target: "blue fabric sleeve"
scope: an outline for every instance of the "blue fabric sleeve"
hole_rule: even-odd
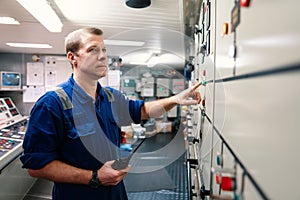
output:
[[[141,109],[144,104],[144,101],[140,100],[130,100],[129,103],[129,109],[130,115],[133,120],[134,123],[137,124],[141,123]]]
[[[23,164],[23,168],[36,169],[40,169],[48,163],[58,158],[57,149],[62,139],[63,135],[63,124],[62,113],[59,107],[62,105],[56,100],[59,100],[55,96],[54,92],[49,92],[39,99],[31,111],[29,120],[23,144],[24,153],[20,158]]]
[[[141,120],[141,109],[144,104],[144,100],[131,100],[125,96],[119,91],[112,88],[108,88],[113,92],[113,95],[115,100],[112,104],[113,114],[114,112],[114,117],[119,125],[129,125],[132,123],[140,124]]]

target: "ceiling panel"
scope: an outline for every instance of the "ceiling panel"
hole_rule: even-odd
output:
[[[0,0],[0,16],[8,16],[13,17],[21,23],[21,25],[0,25],[0,52],[32,53],[49,54],[64,54],[64,38],[70,32],[80,27],[89,26],[96,26],[101,28],[104,32],[104,39],[133,40],[144,41],[145,45],[140,48],[124,46],[108,46],[108,51],[110,55],[117,56],[122,56],[125,63],[129,63],[133,59],[140,58],[139,53],[149,53],[149,56],[158,49],[162,52],[170,53],[179,58],[169,62],[181,60],[183,61],[176,64],[182,68],[184,61],[184,41],[186,38],[182,33],[184,32],[183,13],[183,0],[152,0],[150,8],[138,9],[128,8],[125,4],[125,0],[86,0],[82,1],[66,0],[48,0],[61,19],[64,25],[61,33],[50,33],[15,0]],[[6,46],[5,42],[14,42],[47,43],[54,47],[51,49],[43,49],[15,48]],[[62,4],[67,5],[64,10]]]

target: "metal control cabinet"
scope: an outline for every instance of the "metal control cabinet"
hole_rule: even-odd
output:
[[[300,1],[292,0],[287,3],[282,1],[270,2],[244,1],[227,0],[223,1],[204,0],[200,2],[201,11],[199,20],[195,25],[195,54],[191,55],[195,57],[195,69],[192,73],[193,81],[202,81],[203,85],[200,89],[203,100],[199,106],[190,106],[186,132],[187,131],[191,169],[191,194],[197,195],[196,199],[243,199],[247,200],[260,199],[299,199],[300,193],[297,188],[298,180],[297,172],[300,167],[299,156],[300,148],[298,144],[300,125],[297,121],[300,117],[300,96],[297,88],[300,83],[300,26],[296,26],[299,13],[297,9],[300,5]]]
[[[22,145],[25,133],[27,126],[27,117],[21,115],[19,111],[10,97],[0,98],[0,199],[13,200],[19,199],[23,199],[24,196],[35,181],[36,179],[29,176],[26,169],[22,169],[22,164],[20,160],[20,156],[23,152]]]

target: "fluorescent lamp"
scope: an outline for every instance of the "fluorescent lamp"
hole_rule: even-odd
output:
[[[6,45],[13,47],[29,48],[52,48],[52,46],[48,44],[42,44],[26,43],[6,43]]]
[[[143,46],[144,44],[144,42],[138,41],[134,41],[118,40],[104,40],[105,44],[108,45],[126,46]]]
[[[46,28],[51,32],[61,32],[63,24],[62,23],[59,18],[49,4],[47,0],[16,0],[30,13]]]
[[[11,17],[0,17],[0,24],[6,24],[19,25],[20,23],[18,21]]]
[[[136,61],[131,61],[133,62],[129,62],[129,64],[134,65],[146,65],[147,67],[148,64],[149,63],[145,62],[140,61],[142,62]]]

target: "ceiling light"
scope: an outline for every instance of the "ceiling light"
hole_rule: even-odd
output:
[[[145,62],[140,61],[142,62],[136,61],[132,61],[130,62],[129,63],[129,64],[134,65],[143,65],[147,66],[149,64]]]
[[[11,17],[0,17],[0,24],[6,24],[19,25],[20,23],[18,21]]]
[[[30,13],[46,28],[51,32],[61,32],[63,24],[62,23],[59,18],[49,4],[47,0],[16,0]]]
[[[13,47],[29,48],[52,48],[52,46],[48,44],[42,44],[26,43],[6,43],[6,45]]]
[[[126,4],[128,7],[135,8],[145,8],[151,5],[151,0],[126,0]]]
[[[144,44],[144,42],[138,41],[134,41],[118,40],[104,40],[105,44],[108,45],[126,46],[143,46]]]

